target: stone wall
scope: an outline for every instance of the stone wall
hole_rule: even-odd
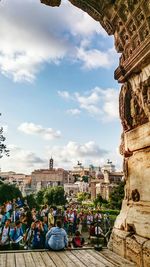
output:
[[[119,103],[120,107],[120,117],[123,128],[122,139],[120,147],[120,151],[124,158],[124,173],[126,181],[125,190],[125,198],[123,202],[122,209],[116,221],[109,245],[109,248],[125,258],[132,260],[140,267],[146,267],[150,266],[150,184],[150,95],[150,6],[150,0],[70,0],[71,3],[85,11],[97,21],[99,21],[109,35],[114,35],[116,49],[121,55],[119,65],[115,72],[115,79],[122,84]],[[61,1],[55,0],[42,0],[43,3],[54,6],[59,5]]]
[[[68,172],[64,170],[60,170],[55,169],[51,170],[34,170],[36,171],[32,172],[31,177],[31,181],[33,186],[36,186],[38,182],[42,182],[47,184],[49,182],[55,183],[56,182],[58,183],[59,181],[62,185],[63,184],[68,182]]]

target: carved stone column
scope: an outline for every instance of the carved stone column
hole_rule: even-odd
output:
[[[109,244],[109,248],[124,257],[137,263],[138,266],[143,267],[149,266],[150,260],[150,1],[148,0],[70,0],[71,3],[80,8],[86,12],[101,24],[109,35],[114,35],[116,51],[122,53],[120,59],[119,66],[115,72],[115,77],[122,85],[120,95],[120,116],[123,128],[122,140],[120,147],[120,151],[124,158],[124,172],[126,181],[125,190],[125,196],[120,214],[116,220]],[[53,6],[61,3],[57,0],[42,0],[43,3]]]
[[[146,267],[150,261],[150,64],[142,68],[140,74],[132,74],[122,87],[120,94],[120,115],[124,131],[122,136],[122,140],[120,152],[124,155],[124,173],[126,181],[125,190],[125,198],[123,201],[122,208],[120,214],[117,218],[109,244],[109,248],[124,257],[137,263],[138,266],[142,267],[142,266]]]

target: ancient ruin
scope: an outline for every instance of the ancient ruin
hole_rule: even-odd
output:
[[[138,266],[148,267],[150,263],[150,185],[149,181],[150,177],[150,0],[68,0],[73,4],[89,14],[94,19],[100,23],[109,35],[114,35],[115,45],[117,52],[121,53],[119,65],[115,72],[115,77],[122,85],[120,95],[120,116],[123,128],[122,141],[120,147],[120,152],[124,157],[124,170],[126,182],[125,191],[125,199],[124,199],[121,212],[116,221],[109,245],[109,249],[124,257],[137,263]],[[60,6],[61,0],[41,0],[41,2],[51,6]]]

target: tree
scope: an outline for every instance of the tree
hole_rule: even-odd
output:
[[[38,205],[39,205],[43,204],[44,200],[44,195],[46,191],[46,188],[42,188],[44,189],[39,190],[36,195],[36,200]]]
[[[95,206],[98,207],[96,206],[101,206],[103,202],[104,204],[105,201],[100,194],[97,194],[96,200],[95,198],[94,201],[93,201]]]
[[[3,154],[7,154],[5,155],[9,156],[9,151],[4,143],[6,138],[3,136],[3,127],[0,127],[0,158],[2,158]],[[1,117],[1,112],[0,115]]]
[[[64,193],[64,188],[60,186],[56,186],[58,187],[51,187],[47,188],[44,194],[44,203],[50,205],[65,205],[66,201],[65,192]]]
[[[82,176],[82,181],[86,182],[87,184],[89,180],[89,176]]]
[[[54,201],[53,200],[54,196],[53,198],[54,194],[54,188],[52,187],[48,187],[50,188],[47,188],[45,192],[43,198],[43,202],[46,204],[51,205],[55,204],[53,203]]]
[[[124,197],[124,189],[125,183],[123,180],[117,187],[116,186],[112,192],[111,191],[110,198],[110,207],[114,209],[121,209],[122,201]]]
[[[87,192],[81,192],[77,193],[77,200],[80,202],[87,200],[90,198],[90,194]]]
[[[38,210],[39,206],[36,200],[35,194],[31,194],[29,195],[28,195],[24,198],[26,199],[30,209],[35,208],[37,208]]]
[[[7,201],[10,200],[12,200],[14,198],[21,197],[22,199],[22,194],[18,187],[14,186],[16,185],[11,185],[2,183],[1,185],[0,183],[0,204],[2,204]]]

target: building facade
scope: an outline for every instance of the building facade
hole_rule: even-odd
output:
[[[33,187],[35,191],[39,191],[41,188],[51,186],[64,186],[65,183],[72,183],[74,182],[74,178],[70,172],[62,168],[58,168],[58,169],[53,168],[53,164],[54,162],[52,158],[51,158],[49,162],[49,169],[44,169],[34,170],[31,174],[31,183],[32,189]]]
[[[96,176],[95,179],[91,179],[90,184],[91,199],[95,199],[99,193],[101,195],[103,199],[109,200],[109,198],[110,194],[117,185],[122,181],[123,177],[123,172],[119,172],[115,171],[115,165],[108,161],[99,171]]]

